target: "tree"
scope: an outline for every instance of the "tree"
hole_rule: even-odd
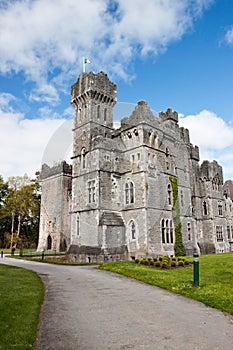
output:
[[[10,222],[9,218],[4,215],[4,205],[9,192],[9,188],[7,183],[3,180],[2,176],[0,176],[0,246],[4,246],[5,240],[5,232],[9,231],[10,227]]]
[[[1,218],[7,217],[11,219],[11,227],[10,231],[11,239],[11,247],[19,242],[21,238],[21,232],[23,228],[23,232],[29,234],[31,229],[33,228],[33,232],[37,227],[37,233],[38,235],[40,199],[38,180],[31,180],[26,174],[22,177],[19,176],[15,177],[10,177],[8,180],[8,193],[3,206]],[[37,177],[38,179],[39,174],[37,172]]]

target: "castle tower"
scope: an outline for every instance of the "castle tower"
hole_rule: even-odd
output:
[[[72,199],[71,222],[71,246],[69,252],[82,260],[89,257],[105,255],[107,250],[108,242],[105,236],[106,227],[110,221],[111,227],[111,232],[115,230],[118,241],[109,243],[112,247],[118,245],[124,235],[123,222],[121,217],[116,213],[111,211],[111,200],[109,197],[111,190],[109,184],[111,180],[110,170],[104,161],[109,150],[105,143],[111,142],[111,136],[113,132],[113,108],[116,102],[117,86],[110,81],[105,73],[101,72],[97,74],[90,72],[89,74],[83,73],[79,77],[77,82],[72,86],[71,95],[71,103],[74,107],[74,131],[73,158]],[[108,212],[106,215],[106,208]]]
[[[106,74],[102,72],[95,74],[92,72],[88,73],[83,73],[79,76],[78,81],[71,87],[71,103],[74,107],[75,112],[74,121],[74,159],[90,151],[97,142],[102,138],[109,137],[113,126],[113,114],[112,110],[116,102],[117,89],[116,84],[110,82]]]

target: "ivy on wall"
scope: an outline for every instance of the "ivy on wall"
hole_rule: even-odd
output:
[[[175,229],[175,241],[174,248],[176,257],[177,256],[184,256],[187,254],[186,253],[182,238],[182,226],[180,220],[180,211],[178,193],[178,184],[177,177],[173,176],[169,177],[172,186],[173,196],[173,208],[172,206],[173,217]]]

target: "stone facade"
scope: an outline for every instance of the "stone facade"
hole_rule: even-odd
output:
[[[199,148],[190,144],[189,131],[178,124],[178,114],[170,109],[155,116],[145,101],[140,101],[130,116],[123,118],[119,129],[113,128],[113,108],[116,102],[117,86],[110,81],[104,72],[97,73],[81,74],[71,90],[71,103],[74,108],[73,149],[72,168],[63,162],[60,167],[50,168],[45,164],[42,169],[42,197],[40,235],[38,250],[54,247],[58,250],[65,240],[70,260],[91,261],[116,260],[146,256],[175,255],[174,247],[176,230],[174,217],[178,215],[181,226],[183,244],[188,255],[195,251],[203,253],[226,252],[230,250],[233,233],[232,199],[223,191],[223,181],[222,168],[216,161],[199,163]],[[174,203],[176,196],[177,191],[177,203]]]

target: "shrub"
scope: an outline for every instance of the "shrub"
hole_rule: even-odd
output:
[[[157,258],[153,258],[154,263],[155,262],[159,260]]]
[[[176,267],[176,261],[172,260],[171,263],[171,267]]]
[[[161,264],[159,260],[157,260],[154,265],[157,267],[160,267]]]
[[[160,263],[163,259],[162,257],[159,257],[159,258]]]
[[[139,259],[135,259],[135,263],[139,264],[138,263],[140,262]]]
[[[189,261],[185,259],[184,261],[184,265],[186,265],[186,266],[190,264],[190,262]]]
[[[140,265],[141,264],[145,265],[147,260],[146,258],[142,258],[140,261]]]
[[[179,260],[178,262],[178,266],[184,266],[184,261],[183,260]]]
[[[184,258],[180,257],[179,256],[177,260],[180,261],[184,261]]]
[[[165,262],[162,263],[162,268],[167,269],[168,268],[168,264]]]
[[[176,263],[176,258],[174,257],[173,256],[172,261],[175,261]]]

